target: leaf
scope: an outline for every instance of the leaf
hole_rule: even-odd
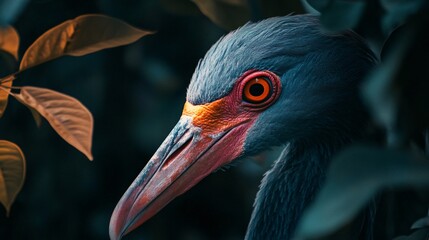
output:
[[[1,79],[0,88],[0,117],[2,117],[7,106],[10,89],[12,86],[13,81],[15,78],[15,76],[14,75],[10,75],[6,77]]]
[[[20,191],[23,185],[25,177],[26,168],[24,155],[19,147],[15,144],[11,142],[4,140],[0,140],[0,201],[6,209],[8,215],[9,215],[10,209],[17,195]]]
[[[429,39],[426,29],[429,19],[429,15],[421,13],[421,15],[391,34],[391,39],[388,40],[383,48],[382,56],[384,61],[369,75],[364,85],[363,92],[364,97],[374,117],[388,130],[389,138],[389,144],[394,145],[398,145],[405,144],[411,136],[421,134],[429,125],[429,113],[428,109],[429,95],[428,96],[429,88],[429,67],[428,69],[429,56],[426,54],[429,50],[427,43]]]
[[[76,99],[67,95],[49,89],[26,86],[21,88],[20,94],[12,95],[27,106],[32,108],[43,116],[53,128],[64,140],[87,156],[91,160],[93,159],[91,151],[93,128],[93,117],[87,108]]]
[[[29,110],[30,110],[34,120],[35,120],[37,127],[40,127],[42,123],[42,117],[39,112],[38,112],[34,109],[30,107]]]
[[[312,6],[314,5],[309,3],[311,2],[315,2],[316,4],[323,1],[318,0],[318,1],[305,0],[301,0],[301,2],[306,13],[312,14],[314,15],[318,15],[321,13],[314,7]]]
[[[429,162],[421,156],[404,151],[383,149],[364,145],[357,145],[346,149],[333,159],[332,163],[328,171],[326,181],[313,203],[306,211],[303,216],[298,228],[297,235],[298,239],[309,239],[324,236],[340,228],[352,220],[363,208],[377,192],[387,187],[394,187],[429,186]]]
[[[19,36],[15,29],[10,26],[4,27],[5,28],[0,27],[0,50],[5,52],[13,56],[18,61]],[[2,116],[7,106],[8,98],[13,78],[9,77],[3,78],[1,82],[0,99],[0,117]],[[3,69],[6,66],[2,66]]]
[[[152,34],[152,32],[146,31],[133,27],[122,21],[111,17],[95,14],[89,14],[80,16],[74,19],[66,21],[42,34],[25,52],[20,65],[20,70],[24,70],[48,61],[65,55],[76,56],[81,56],[95,52],[104,49],[125,45],[133,42],[148,34]]]
[[[356,27],[360,21],[365,9],[366,3],[362,0],[355,1],[347,0],[331,0],[329,4],[321,6],[317,6],[317,10],[321,11],[320,21],[328,30],[333,31],[339,31]],[[326,4],[325,1],[321,1]]]
[[[18,52],[20,39],[18,34],[14,28],[10,26],[8,26],[4,28],[0,27],[0,50],[4,51],[10,54],[17,60],[18,60]]]
[[[323,11],[329,6],[332,1],[333,0],[305,0],[309,5],[319,12]]]
[[[406,236],[401,236],[393,239],[396,240],[427,240],[429,237],[429,229],[420,229],[410,234],[412,235]]]
[[[425,216],[427,217],[424,217],[420,219],[413,223],[412,227],[410,228],[413,229],[418,229],[425,228],[429,228],[429,216]]]
[[[39,112],[32,107],[27,104],[26,102],[22,101],[20,97],[16,97],[18,95],[14,95],[19,102],[25,105],[30,111],[35,121],[37,127],[40,127],[42,123],[42,117]]]
[[[382,26],[385,32],[389,32],[393,29],[406,21],[408,17],[418,12],[422,7],[425,4],[426,0],[381,0],[380,2],[385,12],[384,16],[382,20]]]
[[[245,24],[250,18],[250,9],[245,0],[233,1],[211,0],[192,0],[198,7],[204,15],[208,17],[211,21],[225,29],[230,30],[234,29]]]
[[[255,21],[261,20],[265,18],[276,16],[282,16],[293,13],[304,13],[304,7],[300,0],[291,0],[287,1],[281,0],[254,0],[250,1],[244,0],[191,0],[197,5],[201,12],[209,18],[213,22],[219,26],[227,30],[231,30],[241,26],[250,20]]]
[[[16,17],[22,10],[26,4],[27,4],[28,0],[0,0],[0,26],[3,25],[7,25],[14,21]]]

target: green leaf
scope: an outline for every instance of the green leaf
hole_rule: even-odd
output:
[[[28,0],[0,0],[0,26],[8,25],[9,24],[14,21],[16,17],[22,10],[26,4],[27,4]]]
[[[331,4],[332,0],[306,0],[307,3],[316,10],[320,12],[324,11],[327,7]]]
[[[420,219],[413,223],[412,227],[410,228],[413,229],[418,229],[425,228],[429,228],[429,216],[425,216],[427,217],[424,217]]]
[[[360,21],[365,9],[366,3],[362,0],[355,1],[347,0],[331,0],[329,4],[323,7],[318,7],[321,14],[320,19],[321,23],[330,31],[339,31],[356,27]]]
[[[381,4],[385,12],[384,16],[382,20],[382,24],[383,28],[386,33],[390,32],[393,29],[406,21],[408,17],[418,12],[426,2],[425,0],[381,0]]]
[[[393,239],[396,240],[427,240],[429,237],[429,229],[420,229],[410,234],[412,235],[406,236],[401,236]]]
[[[389,136],[389,143],[395,145],[400,145],[406,143],[411,135],[421,134],[422,131],[429,126],[429,113],[428,109],[429,95],[429,64],[428,66],[429,58],[427,54],[429,50],[429,36],[426,29],[429,18],[425,13],[420,18],[416,18],[415,21],[411,22],[394,32],[386,43],[382,53],[383,61],[368,77],[363,89],[364,98],[368,104],[373,116],[388,130]]]
[[[346,149],[333,159],[332,163],[328,171],[326,182],[322,187],[314,202],[307,210],[304,214],[298,228],[297,233],[298,239],[310,239],[327,235],[337,230],[354,219],[375,194],[379,191],[387,187],[402,187],[429,186],[429,162],[420,155],[404,151],[384,149],[363,145],[357,145]]]
[[[125,45],[133,42],[148,34],[152,34],[152,32],[146,31],[133,27],[122,21],[111,17],[95,14],[83,15],[71,20],[69,20],[49,30],[39,37],[25,52],[20,65],[20,70],[24,70],[48,61],[65,55],[76,56],[81,56],[95,52],[104,49]]]
[[[311,2],[315,2],[317,6],[317,3],[322,2],[322,1],[303,0],[301,0],[301,2],[306,13],[317,15],[321,14],[320,13],[315,7],[312,6],[314,5],[309,3]]]

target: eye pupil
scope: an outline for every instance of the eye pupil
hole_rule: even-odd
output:
[[[259,96],[263,94],[264,90],[264,88],[261,84],[257,83],[255,84],[254,84],[250,87],[249,91],[251,95],[255,96]]]
[[[248,102],[255,104],[263,103],[265,101],[270,98],[272,91],[272,87],[269,79],[268,79],[261,77],[255,77],[257,78],[252,78],[248,81],[246,81],[243,90],[243,99]]]
[[[253,71],[250,73],[244,73],[247,74],[240,78],[236,90],[234,94],[243,106],[248,110],[260,110],[264,109],[272,104],[276,100],[279,95],[281,88],[280,78],[275,74],[269,71]],[[237,96],[235,94],[241,94],[241,98]]]

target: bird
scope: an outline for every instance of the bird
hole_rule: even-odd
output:
[[[268,18],[257,22],[250,22],[220,38],[198,63],[189,85],[182,114],[178,122],[119,201],[111,216],[109,231],[111,240],[117,240],[144,223],[176,197],[186,192],[208,175],[221,167],[259,154],[279,145],[284,149],[264,176],[254,202],[254,208],[244,237],[249,240],[260,239],[291,239],[304,210],[311,203],[324,181],[331,158],[347,145],[362,138],[370,120],[360,97],[360,87],[365,77],[378,61],[376,56],[362,37],[350,30],[332,33],[325,30],[321,25],[318,16],[304,14]]]

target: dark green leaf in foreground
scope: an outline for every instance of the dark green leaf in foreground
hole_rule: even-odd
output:
[[[331,0],[306,0],[307,3],[316,10],[320,12],[324,11],[330,4],[333,1]]]
[[[429,239],[429,229],[420,229],[416,231],[415,232],[408,236],[401,236],[394,239],[395,240],[425,240]]]
[[[418,12],[427,0],[381,0],[380,2],[385,12],[384,16],[382,20],[382,25],[385,32],[389,32],[400,24],[404,23],[409,16]]]
[[[317,196],[314,202],[305,212],[298,228],[297,235],[297,239],[311,239],[317,237],[321,237],[331,233],[353,220],[376,193],[386,187],[410,187],[429,186],[429,162],[421,156],[413,153],[403,151],[383,149],[370,146],[360,145],[350,147],[334,158],[327,174],[327,178],[325,184]]]
[[[427,216],[426,216],[420,219],[413,223],[412,227],[410,228],[413,229],[418,229],[425,228],[429,228],[429,215]]]
[[[400,32],[394,32],[384,48],[382,53],[383,61],[370,75],[364,88],[364,98],[367,102],[374,116],[389,132],[389,143],[396,145],[401,144],[407,141],[410,136],[422,133],[425,128],[429,125],[429,64],[429,55],[427,54],[429,50],[429,33],[426,28],[429,21],[429,16],[423,13],[420,17],[416,17],[414,21],[398,29]]]

